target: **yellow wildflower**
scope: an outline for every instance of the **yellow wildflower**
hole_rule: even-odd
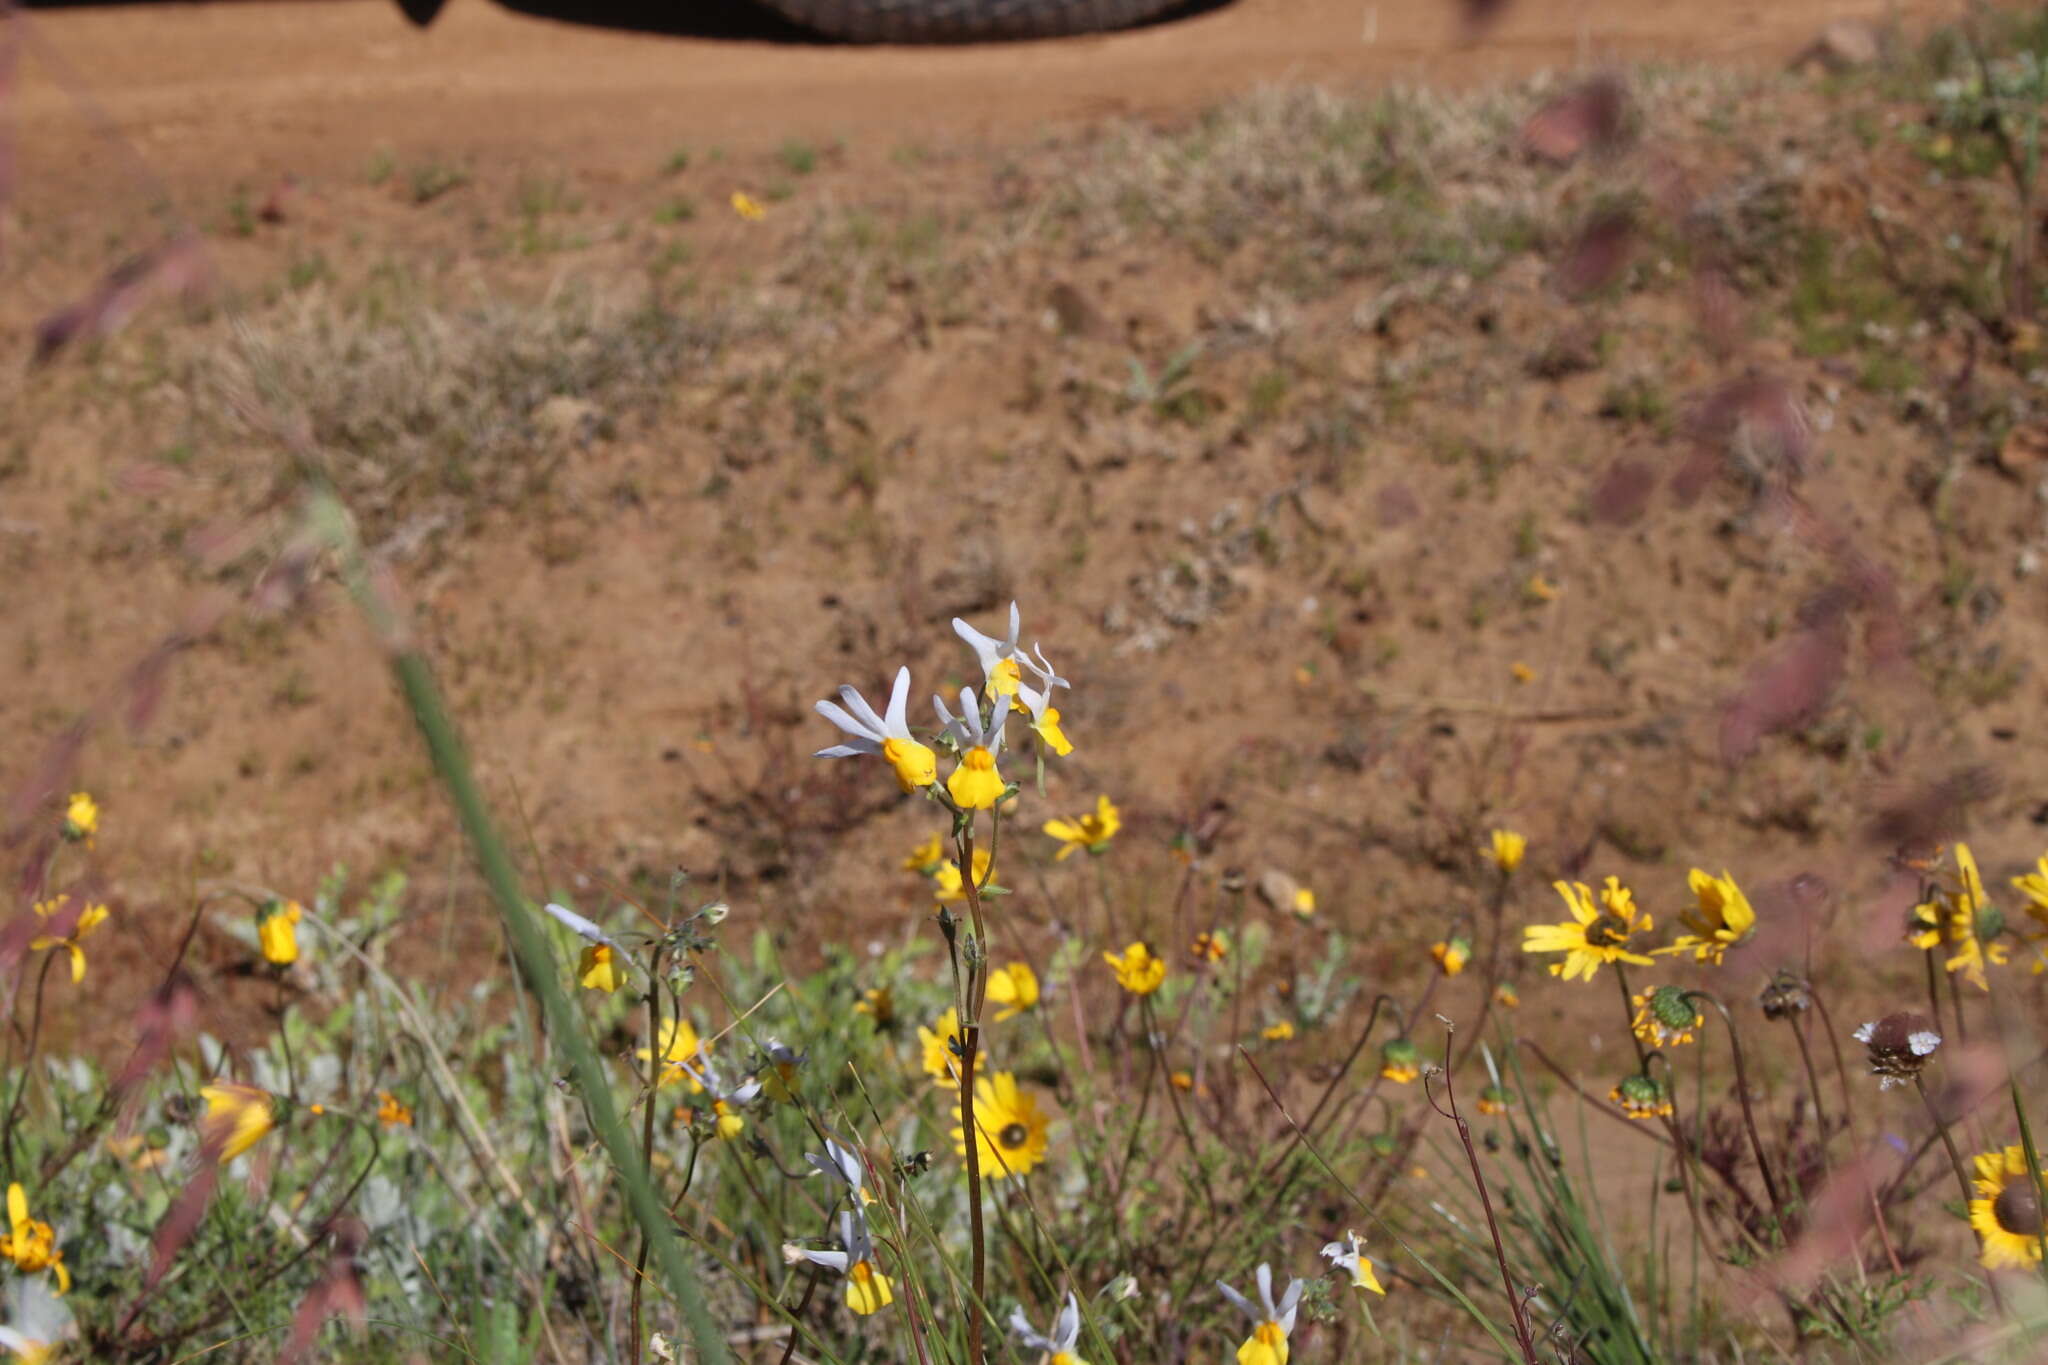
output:
[[[1413,1042],[1406,1038],[1398,1038],[1387,1043],[1381,1048],[1382,1067],[1379,1075],[1398,1084],[1410,1084],[1421,1075],[1421,1059],[1419,1050]]]
[[[626,980],[623,965],[613,947],[609,943],[586,944],[579,957],[578,970],[579,983],[586,988],[613,993]]]
[[[1974,1156],[1976,1197],[1969,1203],[1969,1219],[1981,1239],[1980,1263],[1988,1269],[2012,1268],[2027,1269],[2040,1265],[2043,1255],[2044,1219],[2036,1183],[2028,1171],[2023,1145],[2012,1145],[1997,1151]]]
[[[1431,957],[1446,977],[1453,977],[1461,973],[1469,962],[1472,952],[1471,940],[1461,935],[1454,935],[1446,940],[1437,942],[1431,946]]]
[[[1020,1089],[1012,1072],[1002,1072],[976,1078],[974,1090],[979,1169],[983,1179],[998,1180],[1027,1173],[1044,1159],[1048,1143],[1049,1121],[1030,1094]],[[956,1105],[956,1127],[951,1131],[957,1154],[966,1155],[964,1119]]]
[[[1363,1251],[1363,1240],[1354,1232],[1348,1232],[1345,1241],[1334,1241],[1325,1245],[1319,1253],[1350,1275],[1353,1287],[1385,1296],[1386,1291],[1378,1279],[1372,1261]]]
[[[701,1068],[702,1060],[710,1054],[710,1045],[703,1042],[690,1020],[683,1018],[664,1018],[661,1022],[659,1050],[663,1061],[658,1083],[661,1087],[683,1081],[691,1094],[703,1093],[704,1086],[693,1071]],[[655,1055],[653,1050],[643,1047],[635,1050],[636,1059],[652,1062]]]
[[[755,222],[763,220],[767,214],[767,207],[751,196],[735,189],[730,196],[730,205],[736,215],[746,221]]]
[[[52,1225],[31,1218],[23,1185],[16,1182],[9,1185],[6,1197],[11,1232],[0,1240],[0,1254],[25,1273],[37,1273],[48,1268],[55,1274],[59,1293],[69,1292],[71,1279],[55,1240]]]
[[[1705,1016],[1683,989],[1669,985],[1661,985],[1632,996],[1631,1001],[1636,1010],[1631,1027],[1635,1036],[1648,1046],[1654,1048],[1692,1044],[1696,1032],[1705,1022]]]
[[[1553,883],[1573,917],[1566,923],[1530,926],[1525,930],[1524,953],[1566,953],[1564,962],[1551,964],[1549,971],[1568,981],[1578,977],[1590,981],[1600,965],[1620,961],[1649,966],[1652,958],[1627,951],[1627,945],[1633,934],[1650,930],[1652,919],[1638,910],[1628,889],[1614,876],[1607,877],[1597,909],[1592,892],[1584,883]]]
[[[1646,1073],[1636,1073],[1625,1078],[1610,1091],[1610,1100],[1617,1105],[1628,1118],[1642,1120],[1671,1116],[1674,1110],[1668,1089],[1659,1079]]]
[[[960,760],[945,787],[956,805],[966,810],[993,809],[1009,785],[997,769],[1008,709],[999,702],[991,724],[984,722],[973,691],[963,687],[959,699],[961,715],[951,715],[942,698],[934,696],[933,703],[941,724],[958,746]]]
[[[929,875],[945,860],[941,835],[933,834],[914,849],[903,861],[902,867],[906,870]]]
[[[1029,964],[1019,961],[991,971],[986,988],[986,1000],[999,1007],[993,1021],[1003,1022],[1035,1007],[1039,999],[1039,982]]]
[[[1960,881],[1960,890],[1950,898],[1949,930],[1951,941],[1962,946],[1946,962],[1946,971],[1961,972],[1965,980],[1980,990],[1989,991],[1985,965],[2004,965],[2009,959],[2009,947],[1997,940],[2004,927],[2003,914],[1989,904],[1977,865],[1967,845],[1958,842],[1955,851]]]
[[[1268,1026],[1261,1031],[1261,1037],[1267,1041],[1280,1042],[1292,1040],[1297,1035],[1292,1021],[1280,1020]]]
[[[74,842],[83,842],[91,848],[98,828],[99,818],[99,806],[88,792],[80,791],[69,795],[66,812],[60,831],[65,839]]]
[[[1527,837],[1508,829],[1498,828],[1491,831],[1489,846],[1484,852],[1502,873],[1512,873],[1522,862],[1527,846]]]
[[[299,956],[296,926],[302,918],[302,909],[298,902],[269,899],[257,910],[257,925],[260,949],[266,961],[277,966],[290,966]]]
[[[203,1150],[218,1151],[218,1162],[225,1164],[247,1151],[272,1130],[276,1120],[274,1096],[258,1088],[217,1078],[212,1084],[202,1088],[201,1095],[207,1106],[199,1121]]]
[[[1228,956],[1229,942],[1223,931],[1219,929],[1199,932],[1190,944],[1189,954],[1196,962],[1219,963]]]
[[[855,1012],[868,1015],[873,1018],[878,1029],[887,1029],[893,1027],[895,1020],[895,1004],[892,989],[886,985],[866,989],[854,1006]]]
[[[376,1117],[384,1127],[412,1126],[414,1121],[413,1111],[389,1091],[379,1090],[378,1097],[380,1102]]]
[[[935,900],[942,904],[964,901],[968,897],[959,867],[953,859],[945,859],[932,873]],[[977,889],[987,887],[991,874],[989,849],[978,846],[973,852],[974,880]]]
[[[1103,952],[1101,957],[1113,971],[1120,986],[1131,994],[1140,996],[1149,995],[1160,987],[1166,974],[1167,966],[1164,960],[1153,955],[1150,949],[1141,941],[1132,941],[1121,955]]]
[[[1043,826],[1044,833],[1063,842],[1055,857],[1056,861],[1063,860],[1075,852],[1084,850],[1092,854],[1106,853],[1109,842],[1121,828],[1120,812],[1106,795],[1099,795],[1095,812],[1070,819],[1057,818],[1047,821]]]
[[[40,951],[63,946],[69,956],[70,977],[74,984],[81,982],[86,973],[87,963],[80,942],[96,929],[109,915],[108,906],[98,903],[89,903],[78,915],[69,935],[44,935],[33,938],[30,943],[31,950]],[[69,903],[68,895],[60,894],[54,898],[33,904],[34,913],[45,921],[62,916]]]
[[[814,710],[852,737],[849,741],[817,751],[817,757],[879,756],[889,764],[904,792],[936,784],[937,755],[931,748],[916,740],[908,728],[907,707],[911,676],[907,665],[896,673],[885,715],[878,715],[857,689],[845,684],[839,688],[840,705],[824,699],[814,703]]]
[[[961,1041],[957,1010],[949,1008],[939,1019],[934,1028],[918,1027],[917,1033],[922,1049],[922,1067],[940,1086],[958,1089],[961,1053],[956,1049]]]
[[[1720,965],[1727,950],[1745,941],[1755,930],[1757,915],[1743,892],[1726,871],[1718,878],[1696,867],[1689,874],[1689,885],[1697,900],[1697,909],[1682,912],[1679,919],[1692,932],[1681,935],[1670,945],[1655,951],[1660,955],[1693,951],[1696,961]]]

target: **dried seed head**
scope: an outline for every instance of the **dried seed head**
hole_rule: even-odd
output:
[[[1926,1016],[1910,1011],[1897,1011],[1876,1021],[1864,1023],[1854,1034],[1855,1039],[1865,1045],[1872,1072],[1881,1078],[1880,1086],[1886,1089],[1914,1080],[1943,1041]]]
[[[1781,969],[1763,989],[1759,996],[1759,1003],[1766,1018],[1774,1020],[1789,1019],[1810,1009],[1813,1005],[1806,980]]]

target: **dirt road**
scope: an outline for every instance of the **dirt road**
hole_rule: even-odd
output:
[[[1618,57],[1678,57],[1780,61],[1838,17],[1928,19],[1955,10],[1954,0],[1516,0],[1478,42],[1463,42],[1457,6],[1442,0],[1240,0],[1135,32],[1061,42],[955,49],[856,48],[778,41],[735,0],[606,1],[640,28],[604,27],[515,12],[481,0],[457,0],[429,32],[416,32],[383,0],[116,7],[38,12],[40,42],[63,55],[83,87],[167,179],[358,171],[374,150],[484,157],[506,152],[587,168],[643,165],[677,143],[750,147],[793,136],[954,143],[1102,115],[1173,116],[1259,82],[1298,78],[1336,84],[1400,80],[1465,83]],[[26,174],[45,188],[98,182],[117,162],[48,64],[30,56],[20,102]]]

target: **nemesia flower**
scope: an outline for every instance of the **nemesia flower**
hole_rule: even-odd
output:
[[[991,971],[986,986],[986,1000],[999,1007],[993,1021],[1003,1022],[1035,1007],[1040,995],[1038,979],[1030,966],[1022,961]]]
[[[1014,600],[1010,606],[1008,635],[1000,640],[983,634],[957,616],[952,621],[953,630],[975,653],[983,671],[986,695],[992,700],[1015,698],[1021,685],[1019,638],[1022,622],[1018,605]],[[1050,676],[1049,666],[1043,671]]]
[[[1099,795],[1095,812],[1068,819],[1060,818],[1049,820],[1042,827],[1044,833],[1063,842],[1054,860],[1061,862],[1077,850],[1099,855],[1107,851],[1108,844],[1121,828],[1120,812],[1106,795]]]
[[[1103,952],[1101,957],[1112,970],[1120,986],[1131,994],[1140,996],[1149,995],[1158,989],[1165,978],[1167,966],[1164,960],[1153,955],[1147,945],[1140,941],[1132,941],[1121,955]]]
[[[837,1271],[846,1278],[845,1303],[856,1315],[869,1316],[894,1302],[891,1282],[879,1269],[874,1260],[874,1248],[864,1218],[844,1210],[838,1219],[842,1250],[829,1252],[807,1250],[793,1244],[785,1244],[782,1252],[788,1263],[806,1262]]]
[[[752,1077],[738,1084],[727,1084],[708,1057],[699,1056],[696,1066],[687,1060],[678,1063],[689,1076],[694,1091],[705,1093],[711,1098],[711,1113],[716,1137],[723,1141],[735,1141],[744,1130],[745,1120],[740,1110],[759,1096],[763,1088],[758,1079]]]
[[[90,847],[96,834],[99,820],[99,806],[88,792],[80,791],[71,794],[68,800],[66,812],[60,831],[62,837],[71,842],[84,842]]]
[[[771,1099],[780,1102],[788,1102],[793,1099],[797,1074],[808,1058],[808,1050],[800,1052],[771,1037],[764,1045],[753,1072]]]
[[[1288,1337],[1294,1324],[1305,1281],[1298,1279],[1291,1280],[1277,1305],[1272,1295],[1272,1273],[1269,1264],[1261,1263],[1255,1273],[1260,1300],[1256,1305],[1225,1282],[1215,1281],[1219,1292],[1253,1322],[1253,1332],[1235,1353],[1239,1365],[1287,1365],[1289,1357]]]
[[[1987,1269],[2015,1268],[2028,1269],[2040,1265],[2043,1255],[2044,1218],[2036,1182],[2028,1170],[2023,1145],[2010,1145],[2000,1150],[1974,1156],[1976,1197],[1969,1202],[1969,1221],[1981,1240],[1980,1263]]]
[[[1261,1031],[1261,1037],[1267,1041],[1282,1042],[1292,1040],[1296,1035],[1295,1027],[1292,1022],[1284,1019],[1268,1026]]]
[[[77,916],[68,935],[44,935],[33,938],[29,945],[32,952],[61,947],[68,952],[71,982],[75,985],[83,980],[87,970],[86,956],[79,944],[109,916],[108,906],[98,903],[89,903]],[[49,900],[35,903],[32,908],[35,914],[46,921],[61,917],[70,903],[68,895],[60,894]]]
[[[957,1010],[949,1008],[930,1030],[920,1025],[916,1031],[922,1048],[922,1067],[940,1086],[958,1089],[961,1053],[956,1049],[961,1044]]]
[[[1650,957],[1627,951],[1626,945],[1635,933],[1650,930],[1653,920],[1638,910],[1629,891],[1616,876],[1608,876],[1596,909],[1592,891],[1583,883],[1553,883],[1572,915],[1571,922],[1527,927],[1522,950],[1526,953],[1566,953],[1565,961],[1549,965],[1550,972],[1568,981],[1580,976],[1589,982],[1601,964],[1621,961],[1650,966]]]
[[[1629,1119],[1642,1120],[1672,1116],[1674,1109],[1668,1089],[1658,1077],[1639,1072],[1626,1077],[1611,1090],[1609,1097]]]
[[[1963,945],[1945,963],[1946,970],[1951,973],[1961,972],[1964,979],[1981,991],[1989,991],[1985,965],[2003,965],[2010,959],[2008,946],[1996,941],[2004,928],[2003,914],[1988,903],[1976,862],[1967,845],[1958,842],[1955,851],[1961,887],[1950,899],[1949,929],[1951,942]]]
[[[1048,1143],[1049,1121],[1030,1094],[1020,1089],[1012,1072],[1000,1072],[976,1079],[974,1089],[979,1168],[983,1178],[997,1180],[1027,1173],[1044,1159]],[[955,1110],[956,1127],[951,1131],[957,1154],[966,1155],[965,1125],[960,1107]]]
[[[1319,1254],[1332,1262],[1334,1266],[1350,1274],[1353,1287],[1385,1296],[1386,1291],[1377,1276],[1371,1259],[1364,1253],[1361,1238],[1354,1232],[1347,1232],[1345,1240],[1326,1243]]]
[[[953,859],[945,859],[932,873],[935,900],[940,904],[954,903],[967,899],[967,893],[959,867]],[[977,889],[987,887],[990,877],[990,850],[985,847],[977,847],[973,852],[974,882]]]
[[[614,948],[608,944],[589,944],[581,950],[577,969],[579,984],[586,988],[612,993],[626,980],[623,965]]]
[[[1636,1010],[1631,1026],[1634,1036],[1652,1048],[1690,1044],[1694,1041],[1695,1031],[1705,1023],[1705,1015],[1682,988],[1670,985],[1660,985],[1630,998]]]
[[[815,752],[817,757],[879,756],[888,762],[904,792],[936,784],[936,753],[911,735],[907,720],[907,706],[911,677],[907,665],[896,673],[885,716],[878,716],[857,689],[843,684],[838,691],[843,706],[824,699],[814,703],[815,711],[855,738]]]
[[[805,1153],[805,1161],[826,1176],[828,1180],[842,1187],[857,1209],[873,1203],[875,1198],[865,1191],[866,1166],[859,1153],[850,1147],[831,1137],[826,1137],[826,1154]]]
[[[376,1117],[384,1127],[412,1126],[414,1121],[413,1111],[396,1097],[392,1092],[379,1090],[378,1097],[380,1102]]]
[[[52,1290],[43,1278],[12,1278],[4,1292],[6,1322],[0,1325],[0,1347],[10,1352],[25,1365],[43,1365],[55,1359],[60,1347],[79,1336],[76,1320],[58,1293]]]
[[[686,1081],[691,1094],[702,1093],[703,1086],[692,1064],[709,1055],[710,1045],[701,1041],[693,1024],[686,1018],[664,1018],[661,1022],[658,1050],[663,1062],[658,1081],[659,1087]],[[635,1050],[636,1059],[652,1062],[656,1051],[643,1047]]]
[[[997,706],[992,725],[985,726],[972,690],[963,688],[960,695],[961,716],[952,716],[941,697],[933,695],[933,705],[942,728],[959,745],[960,761],[945,785],[955,804],[966,810],[993,809],[1008,787],[996,767],[1008,714],[1006,707]]]
[[[1914,1080],[1944,1041],[1927,1017],[1912,1011],[1896,1011],[1878,1020],[1864,1023],[1853,1034],[1855,1040],[1865,1045],[1872,1073],[1880,1077],[1880,1089],[1888,1089]]]
[[[1077,1297],[1069,1291],[1049,1333],[1039,1333],[1025,1316],[1021,1307],[1013,1309],[1009,1322],[1010,1328],[1027,1349],[1040,1352],[1044,1359],[1044,1365],[1089,1365],[1075,1351],[1081,1326],[1081,1321]]]
[[[1697,908],[1680,913],[1680,921],[1693,932],[1680,935],[1670,946],[1656,950],[1660,955],[1693,951],[1696,961],[1720,965],[1727,950],[1745,941],[1754,932],[1757,916],[1746,896],[1727,872],[1716,878],[1698,867],[1689,873],[1689,885],[1697,898]]]
[[[8,1186],[7,1199],[10,1233],[0,1239],[0,1255],[13,1263],[18,1270],[32,1274],[48,1269],[54,1273],[59,1293],[69,1292],[71,1278],[56,1243],[52,1225],[31,1218],[23,1185],[15,1181]]]
[[[1527,846],[1527,837],[1508,829],[1498,828],[1490,832],[1488,849],[1484,850],[1497,869],[1504,873],[1512,873],[1522,862]]]
[[[1380,1073],[1381,1077],[1399,1084],[1411,1084],[1420,1074],[1420,1052],[1414,1043],[1406,1038],[1397,1038],[1384,1045],[1381,1050],[1382,1067]]]
[[[1051,702],[1050,689],[1040,690],[1027,685],[1019,685],[1015,702],[1030,717],[1029,727],[1057,757],[1065,757],[1073,751],[1073,745],[1064,734],[1061,724],[1061,713]]]
[[[1480,1092],[1477,1105],[1480,1114],[1488,1116],[1497,1116],[1506,1114],[1513,1104],[1512,1094],[1498,1085],[1486,1085]]]
[[[906,870],[930,875],[945,859],[941,834],[933,834],[914,849],[903,861],[902,867]]]
[[[1192,1091],[1194,1084],[1192,1074],[1185,1070],[1175,1070],[1170,1073],[1169,1079],[1171,1084],[1177,1089],[1184,1091]]]
[[[1224,932],[1220,929],[1199,932],[1191,942],[1189,952],[1191,957],[1198,962],[1219,963],[1227,957],[1230,945]]]
[[[277,1115],[274,1096],[258,1088],[222,1079],[217,1079],[200,1091],[207,1107],[199,1122],[203,1151],[218,1150],[218,1162],[224,1165],[251,1148],[272,1130]]]
[[[299,956],[296,928],[302,917],[302,908],[297,901],[282,901],[274,898],[268,900],[258,909],[256,919],[260,949],[266,961],[277,966],[290,966]]]
[[[1447,977],[1453,977],[1461,973],[1469,962],[1472,952],[1472,944],[1469,938],[1459,935],[1454,935],[1448,939],[1434,943],[1430,950],[1432,959]]]

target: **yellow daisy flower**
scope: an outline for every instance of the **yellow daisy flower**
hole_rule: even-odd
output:
[[[1382,1067],[1380,1073],[1383,1078],[1399,1084],[1409,1084],[1419,1077],[1421,1060],[1419,1049],[1411,1040],[1405,1038],[1393,1039],[1381,1048]]]
[[[746,221],[755,222],[763,220],[767,215],[767,207],[747,193],[735,190],[730,197],[730,205],[736,215]]]
[[[1109,842],[1121,828],[1120,812],[1106,795],[1099,795],[1095,812],[1070,819],[1057,818],[1047,821],[1043,826],[1044,833],[1063,842],[1055,857],[1058,862],[1078,851],[1100,854],[1106,852]]]
[[[218,1150],[218,1162],[225,1164],[250,1149],[273,1129],[276,1117],[274,1096],[258,1088],[217,1078],[212,1084],[202,1088],[201,1095],[207,1106],[199,1121],[203,1150]]]
[[[1502,873],[1511,873],[1522,863],[1527,844],[1526,837],[1509,829],[1497,828],[1490,832],[1488,849],[1482,850]]]
[[[86,843],[88,847],[92,846],[99,824],[99,806],[89,793],[81,791],[69,795],[66,812],[60,831],[65,840]]]
[[[70,976],[74,985],[81,982],[87,970],[86,956],[80,945],[81,941],[94,931],[109,916],[108,906],[98,903],[89,903],[78,915],[69,935],[43,935],[32,939],[29,947],[35,952],[62,946],[69,955]],[[68,895],[60,894],[54,898],[33,904],[34,913],[45,921],[62,916],[69,903]]]
[[[1511,983],[1503,981],[1496,986],[1494,993],[1494,1002],[1503,1008],[1512,1009],[1518,1008],[1521,1002],[1517,988]]]
[[[1550,972],[1568,981],[1578,977],[1590,981],[1602,963],[1626,962],[1648,966],[1653,959],[1626,950],[1632,935],[1652,929],[1652,919],[1638,910],[1628,889],[1614,876],[1607,877],[1597,908],[1592,891],[1583,883],[1553,883],[1572,915],[1572,921],[1558,924],[1530,926],[1525,930],[1524,953],[1566,953],[1565,961],[1550,965]]]
[[[935,1028],[918,1027],[917,1033],[922,1049],[922,1067],[940,1086],[957,1089],[959,1082],[960,1053],[955,1050],[960,1038],[957,1009],[948,1009],[937,1021]]]
[[[1945,964],[1947,972],[1961,972],[1965,981],[1982,991],[1989,991],[1985,965],[2003,965],[2010,959],[2007,945],[1996,941],[2005,926],[2002,914],[1988,903],[1978,867],[1967,845],[1958,842],[1955,851],[1961,887],[1949,900],[1949,934],[1952,943],[1961,945]]]
[[[945,860],[942,835],[934,834],[917,846],[904,860],[901,865],[906,870],[929,875]]]
[[[1506,1114],[1513,1104],[1512,1095],[1502,1087],[1495,1085],[1488,1085],[1482,1089],[1479,1095],[1477,1106],[1480,1113],[1487,1116],[1498,1116]]]
[[[1230,943],[1222,930],[1211,930],[1198,933],[1190,944],[1189,954],[1196,962],[1219,963],[1227,957]]]
[[[413,1111],[389,1091],[378,1091],[378,1097],[380,1102],[377,1114],[378,1121],[385,1127],[412,1126],[414,1121]]]
[[[2039,1265],[2043,1255],[2044,1219],[2035,1183],[2028,1173],[2023,1146],[2013,1144],[2001,1150],[1974,1156],[1976,1198],[1969,1203],[1970,1223],[1981,1239],[1980,1263],[1988,1269],[2012,1268],[2027,1269]]]
[[[932,873],[935,900],[942,904],[962,902],[968,898],[959,867],[953,859],[945,859]],[[974,881],[977,889],[987,888],[991,874],[989,849],[978,846],[973,853]]]
[[[979,1168],[985,1180],[1026,1174],[1044,1159],[1048,1143],[1049,1120],[1029,1094],[1020,1089],[1012,1072],[1000,1072],[976,1080],[974,1088]],[[956,1106],[956,1126],[952,1131],[957,1154],[966,1155],[964,1122]]]
[[[1446,977],[1453,977],[1461,973],[1471,958],[1472,942],[1462,935],[1454,935],[1448,939],[1434,943],[1431,948],[1431,957]]]
[[[1280,1020],[1268,1026],[1261,1031],[1261,1036],[1265,1041],[1283,1042],[1292,1040],[1296,1035],[1295,1027],[1291,1021]]]
[[[854,1012],[867,1015],[874,1019],[877,1029],[885,1030],[893,1027],[896,1019],[893,991],[888,985],[866,989],[854,1006]]]
[[[1693,932],[1679,936],[1670,946],[1656,950],[1660,955],[1693,951],[1696,961],[1720,965],[1727,950],[1746,940],[1755,930],[1756,913],[1728,872],[1717,878],[1696,867],[1690,871],[1689,884],[1697,899],[1697,909],[1680,913],[1681,922]]]
[[[1920,903],[1909,909],[1904,940],[1912,947],[1923,950],[1930,950],[1939,946],[1942,940],[1944,912],[1940,905],[1932,903]]]
[[[1101,957],[1112,970],[1120,986],[1133,995],[1148,995],[1160,988],[1167,971],[1166,961],[1152,954],[1149,948],[1141,941],[1132,941],[1121,955],[1103,952]]]
[[[1645,1073],[1636,1073],[1625,1078],[1610,1091],[1610,1100],[1617,1105],[1628,1118],[1642,1120],[1672,1116],[1674,1109],[1668,1089],[1658,1078]]]
[[[1021,961],[991,971],[986,988],[986,1001],[999,1007],[993,1021],[1003,1022],[1035,1007],[1040,997],[1039,984],[1032,967]]]

